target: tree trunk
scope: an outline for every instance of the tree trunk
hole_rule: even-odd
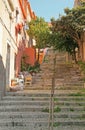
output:
[[[83,44],[81,40],[79,40],[78,43],[79,47],[78,54],[78,60],[83,60]]]
[[[85,63],[85,33],[84,31],[83,38],[83,44],[82,42],[83,46],[83,60]]]
[[[76,52],[74,48],[73,53],[73,55],[75,63],[77,63]]]

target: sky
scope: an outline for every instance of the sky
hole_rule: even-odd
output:
[[[30,2],[31,8],[35,13],[35,15],[39,17],[43,17],[44,18],[46,22],[50,22],[50,20],[53,16],[55,19],[59,18],[59,15],[64,15],[64,9],[68,7],[68,8],[72,9],[74,4],[74,0],[27,0]]]

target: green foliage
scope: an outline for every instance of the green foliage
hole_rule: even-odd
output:
[[[80,67],[81,71],[85,74],[85,62],[79,61],[78,60],[78,64]]]
[[[36,41],[36,45],[37,43],[36,47],[38,48],[42,48],[45,47],[47,43],[46,43],[48,36],[48,35],[50,31],[48,25],[47,21],[46,23],[44,19],[40,17],[41,18],[37,17],[36,20],[32,20],[29,24],[28,22],[29,30],[28,28],[27,32],[30,37],[35,39]]]
[[[65,14],[65,16],[61,16],[58,20],[54,21],[52,21],[53,27],[53,32],[60,32],[65,38],[67,35],[75,41],[78,42],[79,39],[81,39],[81,34],[82,36],[83,29],[85,26],[85,7],[77,7],[79,8],[74,8],[71,10],[67,8],[68,9],[65,9],[66,16]]]
[[[72,52],[75,51],[76,46],[78,49],[78,45],[75,41],[74,42],[72,38],[68,36],[69,35],[64,36],[60,33],[55,33],[54,35],[53,33],[51,40],[50,39],[50,44],[54,46],[55,49],[62,51],[66,51],[70,53],[70,54],[74,53]],[[52,39],[54,41],[52,44]]]
[[[58,98],[54,98],[54,101],[58,101]]]
[[[55,109],[54,107],[54,112],[60,112],[61,110],[61,108],[60,107],[56,107]]]
[[[37,73],[35,72],[39,72],[40,68],[40,64],[36,62],[34,66],[30,65],[31,64],[26,63],[26,58],[27,58],[29,57],[25,55],[22,57],[21,66],[21,71],[27,71],[31,73],[33,72]]]
[[[27,69],[28,72],[32,73],[32,72],[36,73],[39,72],[40,68],[40,64],[38,63],[33,66],[29,65]]]
[[[28,58],[28,56],[27,55],[23,55],[22,59],[21,60],[21,71],[26,71],[29,65],[26,63],[26,58]]]
[[[82,93],[78,92],[79,93],[74,93],[68,95],[70,96],[82,96]]]
[[[36,65],[32,66],[28,64],[24,63],[23,64],[21,70],[22,71],[28,71],[30,73],[34,73],[32,72],[36,73],[39,72],[40,68],[38,64],[38,66]]]
[[[41,111],[43,112],[49,112],[49,110],[50,109],[46,108]]]
[[[60,126],[60,123],[58,122],[54,122],[53,126],[56,127]]]
[[[82,6],[79,6],[76,8],[71,9],[67,8],[64,10],[66,15],[62,16],[60,16],[57,20],[53,19],[51,19],[52,28],[51,29],[52,33],[50,37],[50,45],[54,46],[54,48],[62,51],[66,51],[70,53],[72,56],[73,54],[75,58],[74,58],[76,62],[75,48],[78,48],[79,51],[80,47],[81,43],[82,45],[82,37],[83,31],[85,27],[85,4],[82,4]]]
[[[73,112],[75,110],[72,108],[70,108],[70,111]]]

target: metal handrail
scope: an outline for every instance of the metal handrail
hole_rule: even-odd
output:
[[[55,83],[55,72],[56,58],[56,53],[55,56],[53,60],[54,63],[53,70],[52,85],[51,90],[50,98],[49,111],[49,128],[48,126],[49,130],[53,130],[54,120],[54,97]]]

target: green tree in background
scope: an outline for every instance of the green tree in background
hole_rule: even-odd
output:
[[[50,30],[49,29],[47,21],[46,23],[43,17],[42,19],[41,17],[39,18],[38,16],[35,20],[31,20],[31,21],[32,22],[28,23],[29,29],[27,31],[28,35],[32,38],[35,39],[36,43],[36,48],[38,48],[38,50],[42,48],[45,48],[47,44],[47,41]],[[39,57],[38,58],[39,60]]]
[[[67,8],[64,10],[66,15],[64,16],[60,16],[59,19],[55,20],[56,19],[51,19],[52,27],[52,34],[54,37],[53,36],[54,40],[54,46],[58,48],[59,46],[59,49],[63,47],[67,50],[70,51],[72,51],[68,49],[72,49],[78,47],[79,49],[79,55],[82,59],[82,37],[84,32],[85,26],[85,2],[81,4],[81,6],[76,7],[78,8],[69,9]]]
[[[35,39],[37,44],[35,45],[39,48],[44,48],[42,47],[46,46],[46,41],[45,40],[49,32],[49,29],[47,21],[46,23],[43,17],[42,19],[41,17],[39,18],[38,16],[35,20],[31,20],[31,21],[32,22],[28,23],[29,29],[27,31],[30,37],[34,38]]]

